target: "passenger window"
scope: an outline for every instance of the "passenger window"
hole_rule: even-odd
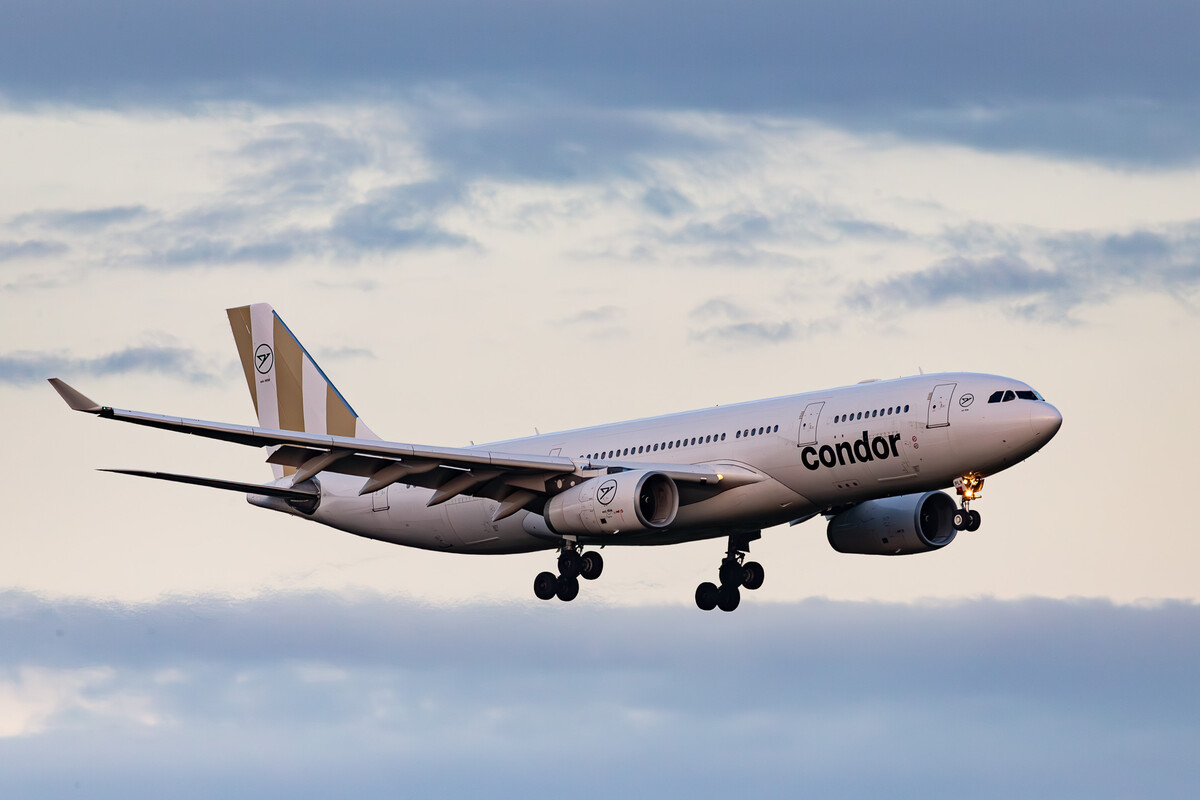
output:
[[[909,405],[905,405],[904,408],[904,413],[908,413],[909,409]]]
[[[779,429],[779,425],[777,423],[774,427],[774,431],[772,432],[778,432]]]
[[[724,441],[726,437],[726,433],[721,433],[720,436],[720,440],[723,441]]]
[[[736,433],[735,431],[735,438],[740,438],[741,436],[741,431],[737,431]]]
[[[761,435],[764,433],[764,428],[760,427],[757,432]]]
[[[653,451],[657,451],[658,449],[658,444],[654,444],[653,447]]]
[[[889,407],[887,410],[888,415],[890,415],[893,413],[893,409]]]

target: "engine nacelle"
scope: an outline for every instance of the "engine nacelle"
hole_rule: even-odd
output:
[[[551,529],[560,535],[601,534],[659,529],[664,528],[674,522],[679,506],[679,494],[677,486],[669,476],[659,472],[641,470],[615,473],[587,480],[551,498],[545,506],[544,515]]]
[[[882,555],[900,555],[926,552],[944,547],[954,539],[957,533],[952,521],[956,508],[954,500],[942,491],[920,494],[913,494],[864,502],[830,519],[827,531],[828,541],[834,549],[842,553]]]

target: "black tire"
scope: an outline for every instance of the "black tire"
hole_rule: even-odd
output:
[[[560,576],[557,580],[557,597],[564,602],[568,602],[576,598],[579,592],[579,582],[577,578],[573,576]]]
[[[961,531],[966,530],[970,520],[970,515],[965,509],[957,509],[954,514],[952,521],[953,526],[956,531]]]
[[[592,551],[584,553],[581,557],[580,566],[580,576],[587,580],[596,580],[601,574],[603,570],[604,564],[602,557],[599,552]]]
[[[979,512],[972,509],[969,513],[969,519],[966,531],[973,532],[978,530],[981,524],[981,516]]]
[[[537,575],[534,582],[534,590],[535,596],[542,600],[549,600],[555,597],[558,586],[558,578],[552,572],[542,572]]]
[[[717,586],[710,582],[704,582],[697,587],[695,598],[697,606],[703,611],[712,611],[717,605],[719,591]]]
[[[558,577],[552,572],[539,572],[537,577],[533,579],[533,594],[538,596],[538,600],[550,600],[554,595],[558,594]]]
[[[558,557],[558,566],[561,576],[576,578],[580,573],[581,560],[579,554],[573,550],[566,550]]]
[[[735,610],[740,603],[740,591],[736,585],[722,585],[718,591],[717,605],[722,611],[731,612]]]
[[[719,581],[722,586],[732,585],[736,587],[742,583],[744,574],[742,565],[735,560],[731,559],[723,560],[719,570]]]
[[[762,586],[765,578],[765,571],[760,563],[752,561],[746,562],[743,566],[743,574],[742,586],[748,590],[757,590]]]

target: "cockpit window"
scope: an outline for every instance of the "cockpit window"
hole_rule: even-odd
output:
[[[1000,390],[991,394],[987,402],[991,403],[1008,402],[1017,399],[1041,401],[1046,399],[1034,390]]]

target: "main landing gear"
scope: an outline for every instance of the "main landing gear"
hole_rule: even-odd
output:
[[[534,582],[534,593],[539,599],[548,600],[557,597],[566,603],[576,598],[579,592],[579,577],[589,580],[595,580],[601,575],[603,568],[603,560],[599,552],[583,552],[577,544],[569,542],[563,545],[558,560],[558,575],[548,571],[538,574]]]
[[[975,473],[971,473],[961,478],[956,478],[953,483],[957,493],[962,498],[961,506],[955,513],[952,521],[955,530],[972,532],[978,530],[981,524],[981,517],[980,512],[968,509],[970,502],[980,497],[984,481],[983,477]]]
[[[729,536],[729,544],[725,558],[721,562],[719,573],[720,586],[707,582],[701,583],[697,588],[695,596],[696,604],[701,610],[708,611],[718,607],[723,611],[730,612],[736,609],[740,603],[741,596],[740,589],[755,590],[762,586],[765,575],[763,567],[757,562],[744,560],[750,541],[759,535]]]

